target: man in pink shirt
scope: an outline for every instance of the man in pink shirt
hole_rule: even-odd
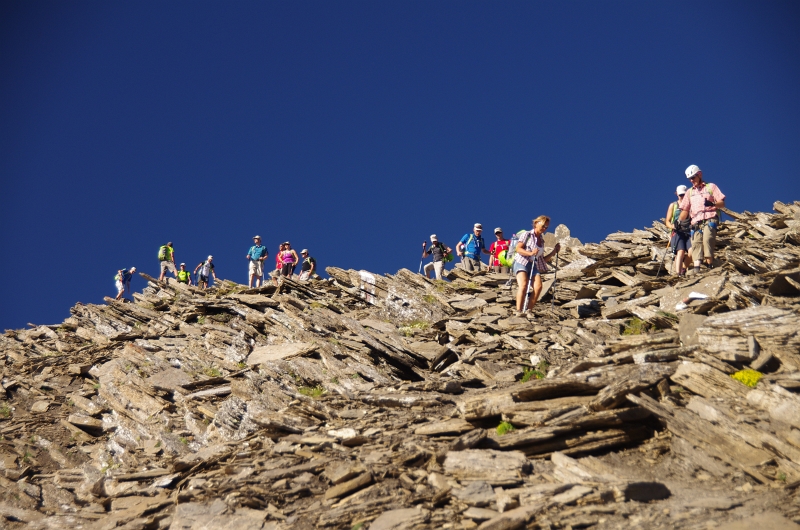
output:
[[[692,185],[678,205],[681,211],[679,222],[691,218],[692,240],[692,250],[695,274],[699,273],[701,263],[705,260],[706,267],[712,268],[719,218],[717,209],[725,206],[725,196],[715,184],[703,182],[702,172],[698,166],[690,165],[685,171],[686,176],[691,181]]]

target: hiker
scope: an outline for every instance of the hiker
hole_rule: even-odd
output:
[[[688,267],[691,263],[691,244],[690,237],[689,222],[685,221],[682,225],[679,220],[681,211],[679,207],[680,202],[686,193],[687,188],[685,185],[681,185],[676,188],[677,201],[671,203],[668,209],[665,219],[665,224],[671,231],[670,247],[675,256],[674,267],[674,273],[680,276],[684,276]]]
[[[257,287],[261,286],[263,275],[263,262],[268,256],[267,248],[261,244],[261,237],[257,235],[253,237],[254,245],[250,247],[246,257],[249,261],[249,265],[248,269],[249,273],[249,287],[252,288],[255,280],[255,286]]]
[[[166,273],[169,269],[177,278],[177,273],[175,265],[173,242],[168,242],[167,244],[162,246],[159,248],[158,257],[160,264],[160,272],[159,281],[165,281]]]
[[[692,239],[691,237],[692,258],[694,262],[694,274],[699,274],[701,265],[705,260],[705,266],[709,269],[713,267],[713,261],[716,242],[716,235],[720,219],[718,208],[725,207],[725,196],[715,184],[703,182],[702,172],[698,166],[690,165],[685,171],[686,176],[692,182],[692,187],[688,189],[680,203],[681,214],[678,221],[691,220]]]
[[[301,254],[302,260],[301,273],[299,277],[300,280],[308,280],[316,276],[316,262],[315,258],[311,257],[307,249],[302,249]]]
[[[186,270],[186,266],[185,262],[180,264],[180,269],[177,274],[178,282],[183,283],[187,285],[192,285],[192,273]]]
[[[504,239],[502,228],[498,227],[493,231],[497,239],[489,248],[489,252],[491,256],[490,261],[490,270],[496,273],[502,273],[504,274],[509,272],[509,267],[503,265],[500,261],[499,256],[501,252],[509,250],[509,240]]]
[[[291,279],[295,268],[299,261],[296,251],[293,249],[288,241],[283,244],[284,248],[281,258],[281,276]]]
[[[199,269],[199,274],[197,283],[199,287],[206,289],[209,284],[209,276],[212,276],[215,282],[217,281],[214,268],[213,260],[213,256],[209,255],[206,261],[200,263],[193,271],[196,275]]]
[[[285,244],[280,242],[276,258],[276,263],[275,268],[270,274],[274,285],[278,287],[278,280],[281,276],[282,260],[282,255],[285,248]]]
[[[546,256],[544,254],[544,234],[550,223],[550,217],[542,215],[533,220],[533,228],[524,235],[517,244],[514,259],[513,272],[516,278],[518,287],[516,302],[516,310],[518,315],[523,313],[526,293],[530,296],[528,292],[529,278],[533,289],[533,295],[527,309],[531,310],[537,301],[542,289],[541,273],[547,272],[547,262],[560,250],[560,243],[557,243],[551,253]]]
[[[489,251],[485,247],[484,241],[481,235],[483,226],[479,223],[475,223],[473,229],[473,233],[465,234],[458,243],[456,247],[456,254],[462,258],[462,268],[467,271],[472,272],[481,270],[481,252],[489,255]]]
[[[431,247],[426,250],[427,242],[423,242],[422,245],[423,250],[422,255],[423,259],[429,255],[433,255],[433,260],[424,266],[424,271],[426,278],[430,279],[432,269],[435,273],[436,280],[442,280],[442,273],[444,269],[445,257],[452,252],[452,249],[440,242],[439,242],[436,234],[430,235]]]
[[[117,274],[115,277],[115,285],[118,292],[115,299],[120,300],[125,292],[126,291],[130,294],[130,283],[133,275],[136,271],[136,267],[132,267],[128,269],[125,268],[118,270]]]

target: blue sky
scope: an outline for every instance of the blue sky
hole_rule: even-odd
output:
[[[62,321],[75,301],[96,302],[115,294],[112,278],[118,268],[133,266],[157,276],[157,247],[174,240],[177,259],[192,266],[214,253],[219,277],[247,282],[246,252],[255,233],[262,235],[272,257],[283,239],[310,249],[320,264],[392,273],[403,267],[417,270],[421,242],[434,232],[451,247],[475,222],[516,232],[542,213],[567,226],[583,241],[599,241],[609,232],[647,226],[664,212],[689,163],[701,166],[706,180],[719,184],[733,210],[770,211],[773,200],[800,200],[800,4],[796,2],[646,2],[625,0],[604,2],[96,2],[11,1],[0,4],[0,272],[0,329]],[[137,276],[133,288],[140,291],[146,282]]]

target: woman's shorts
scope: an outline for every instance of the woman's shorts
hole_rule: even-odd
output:
[[[200,283],[200,282],[208,284],[208,277],[201,274],[197,276],[199,277],[198,283]]]
[[[116,280],[115,283],[116,288],[118,293],[122,293],[124,290],[124,286],[122,281],[120,280]]]
[[[281,269],[281,274],[285,277],[287,277],[291,275],[293,270],[293,266],[291,262],[287,263],[282,264]]]
[[[515,261],[513,265],[513,273],[515,277],[520,272],[524,272],[530,276],[539,274],[538,269],[534,266],[534,262],[532,261],[529,262],[528,265],[523,265]],[[531,269],[534,271],[531,273]]]
[[[673,252],[677,252],[682,250],[687,252],[691,247],[691,237],[689,233],[680,232],[676,232],[672,237],[671,241],[671,245]]]

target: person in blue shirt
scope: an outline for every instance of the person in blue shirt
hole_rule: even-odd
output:
[[[473,232],[464,235],[456,246],[456,254],[462,258],[462,269],[470,272],[479,271],[481,268],[481,252],[485,254],[491,254],[486,248],[482,235],[482,225],[479,223],[474,223]]]
[[[263,263],[268,256],[268,252],[265,246],[261,245],[261,237],[258,235],[254,237],[254,244],[249,250],[246,257],[249,261],[249,287],[252,288],[255,280],[255,286],[260,287],[263,276]]]
[[[130,293],[130,283],[133,275],[136,271],[136,267],[132,267],[129,269],[120,269],[115,277],[115,282],[118,293],[116,297],[117,300],[121,299],[126,290]]]

